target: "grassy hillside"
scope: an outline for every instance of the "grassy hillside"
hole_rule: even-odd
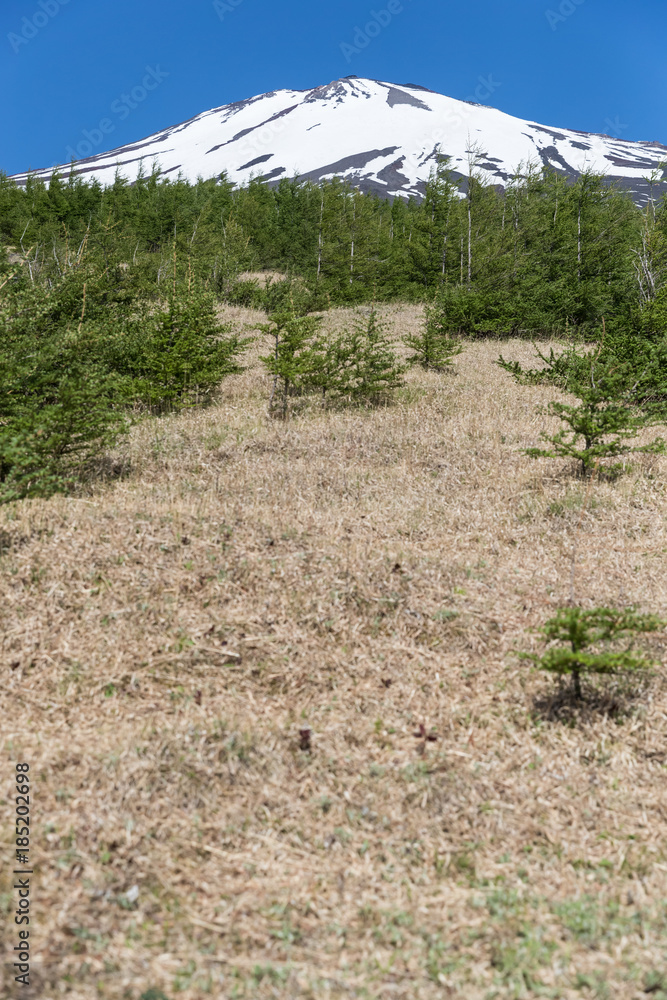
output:
[[[123,475],[78,496],[19,502],[0,509],[3,757],[0,832],[5,858],[13,856],[13,764],[30,763],[33,861],[32,986],[12,984],[14,891],[8,864],[0,867],[3,997],[128,1000],[178,998],[473,1000],[545,997],[627,1000],[667,994],[667,691],[662,670],[639,684],[601,683],[579,708],[513,653],[537,647],[533,629],[570,598],[573,561],[575,598],[585,606],[634,603],[642,610],[667,613],[665,458],[641,455],[617,481],[584,484],[564,462],[523,456],[552,421],[537,410],[558,394],[548,387],[519,387],[495,365],[499,345],[475,341],[454,362],[455,375],[411,371],[393,407],[321,411],[314,403],[285,423],[267,420],[268,379],[256,361],[267,345],[254,344],[249,369],[226,380],[218,406],[139,424],[116,459]],[[398,336],[418,327],[418,307],[384,308]],[[530,363],[532,348],[520,341],[503,344],[504,355]],[[222,318],[251,323],[258,315],[227,307]],[[651,652],[664,663],[665,636],[656,637]],[[326,315],[330,327],[346,319],[341,311]]]

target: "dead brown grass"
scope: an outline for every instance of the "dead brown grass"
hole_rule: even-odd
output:
[[[285,424],[266,420],[267,382],[257,365],[227,382],[216,408],[138,425],[126,455],[132,471],[84,496],[22,503],[1,511],[3,744],[0,906],[5,947],[3,997],[13,996],[10,965],[14,936],[11,878],[14,761],[29,761],[33,780],[33,987],[15,989],[22,997],[137,1000],[150,987],[187,1000],[202,998],[418,998],[611,997],[622,1000],[643,996],[649,973],[665,973],[667,862],[665,854],[667,694],[661,672],[640,690],[607,689],[580,711],[553,702],[553,686],[511,655],[535,642],[529,630],[569,597],[573,530],[580,521],[576,563],[576,598],[587,604],[636,602],[643,610],[666,613],[664,459],[641,460],[617,483],[597,483],[582,513],[583,485],[559,462],[529,460],[519,449],[534,444],[547,419],[536,410],[552,391],[518,387],[494,363],[499,345],[475,344],[456,360],[456,377],[414,373],[396,405],[371,411],[304,412]],[[397,332],[419,321],[417,309],[385,310]],[[531,347],[503,344],[505,356],[530,358]],[[258,317],[235,310],[233,321],[253,323]]]
[[[265,288],[269,282],[279,282],[285,280],[287,276],[280,271],[248,271],[244,272],[239,275],[239,281],[256,281],[260,288]]]

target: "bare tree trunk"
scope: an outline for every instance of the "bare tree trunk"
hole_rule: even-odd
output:
[[[435,212],[435,207],[432,201],[431,210],[431,226],[429,232],[429,251],[428,260],[430,265],[432,251],[434,230]]]
[[[582,200],[580,196],[578,210],[578,282],[581,282],[582,247]]]
[[[516,283],[517,275],[517,264],[518,242],[519,221],[518,194],[517,192],[513,208],[514,234],[513,259],[513,279]]]
[[[449,199],[448,202],[447,215],[445,223],[445,230],[443,240],[442,274],[443,276],[444,282],[446,285],[446,258],[447,254],[448,232],[449,223],[451,208],[451,202]]]
[[[467,201],[468,215],[468,270],[467,283],[470,288],[472,279],[472,263],[473,259],[472,244],[472,207],[474,183],[478,178],[478,174],[476,174],[476,169],[480,161],[487,155],[479,143],[472,143],[470,135],[468,135],[467,153],[468,167]]]
[[[318,240],[318,256],[317,277],[317,281],[320,281],[322,260],[323,236],[323,218],[324,198],[324,194],[322,190],[321,203],[321,207]]]
[[[353,218],[352,237],[351,248],[350,271],[350,284],[353,284],[354,262],[355,243],[356,225],[356,200],[353,195]]]
[[[469,288],[471,284],[472,270],[472,213],[471,208],[472,200],[470,188],[469,187],[468,198],[468,270],[467,283]]]

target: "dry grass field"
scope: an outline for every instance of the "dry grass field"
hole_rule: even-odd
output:
[[[620,479],[586,485],[560,460],[532,460],[522,454],[550,420],[538,411],[554,390],[518,386],[494,362],[499,352],[528,361],[532,347],[518,343],[473,343],[454,363],[456,375],[410,373],[394,405],[375,409],[297,410],[287,423],[266,419],[269,386],[252,347],[247,371],[228,380],[215,407],[137,425],[121,456],[124,474],[77,497],[25,502],[0,509],[2,662],[0,821],[1,996],[40,1000],[252,998],[256,1000],[593,998],[623,1000],[667,996],[667,689],[663,668],[638,685],[599,684],[580,709],[557,697],[558,685],[516,658],[515,650],[538,648],[533,629],[570,598],[573,545],[576,599],[586,606],[632,604],[667,615],[665,459],[638,458]],[[30,988],[12,984],[14,762],[30,763],[33,882]],[[384,308],[397,335],[417,326],[419,310]],[[237,308],[225,313],[240,325],[259,316]],[[665,635],[657,635],[650,648],[664,665]]]

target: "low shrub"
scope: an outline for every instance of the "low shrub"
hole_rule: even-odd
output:
[[[540,655],[521,652],[521,658],[532,662],[542,670],[562,676],[569,675],[572,679],[573,691],[577,700],[582,698],[581,678],[587,674],[614,675],[648,670],[652,662],[646,655],[632,651],[632,643],[638,635],[662,630],[666,623],[656,616],[637,614],[634,609],[615,610],[603,607],[587,610],[576,607],[562,608],[538,630],[548,643],[557,643]],[[625,649],[617,648],[625,640],[631,640]]]

